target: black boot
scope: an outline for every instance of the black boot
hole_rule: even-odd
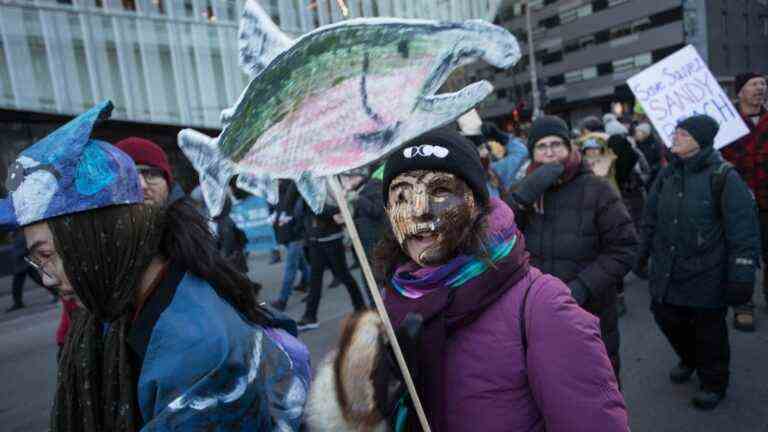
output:
[[[6,313],[15,311],[23,308],[26,306],[22,303],[15,303],[10,307],[5,310]]]
[[[671,382],[677,384],[681,384],[689,381],[691,377],[695,371],[695,368],[688,367],[682,363],[681,362],[670,371],[670,378]]]
[[[724,397],[726,395],[723,393],[714,392],[701,389],[696,393],[692,399],[692,404],[697,408],[701,410],[708,411],[712,410],[717,407],[717,406]]]

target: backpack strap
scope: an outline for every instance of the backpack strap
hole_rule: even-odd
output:
[[[718,165],[716,169],[711,172],[711,187],[713,203],[716,209],[718,216],[722,219],[722,199],[727,181],[727,178],[732,169],[734,168],[732,164],[726,161],[724,161]]]
[[[528,296],[532,287],[536,281],[544,275],[543,273],[534,278],[529,285],[525,288],[525,292],[520,307],[519,316],[521,337],[521,341],[523,348],[523,360],[525,364],[527,361],[527,354],[528,346],[527,333],[525,323],[525,308],[527,301]]]

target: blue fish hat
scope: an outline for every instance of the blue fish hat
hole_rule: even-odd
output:
[[[103,141],[93,140],[90,136],[97,121],[109,119],[113,106],[111,101],[104,101],[53,132],[45,138],[24,150],[9,168],[6,184],[9,196],[0,202],[0,230],[11,230],[55,217],[114,205],[143,203],[143,195],[138,174],[132,159],[117,148]]]

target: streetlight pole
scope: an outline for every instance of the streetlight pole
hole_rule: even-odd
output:
[[[532,115],[533,119],[537,118],[540,113],[540,101],[538,88],[537,67],[533,42],[530,1],[525,1],[526,13],[527,40],[529,52],[529,66],[531,82],[531,87],[533,106],[533,111]]]

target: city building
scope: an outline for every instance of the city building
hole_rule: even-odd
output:
[[[512,31],[520,41],[524,57],[514,69],[503,71],[486,66],[468,68],[464,78],[466,82],[487,79],[496,85],[496,92],[484,102],[480,111],[483,116],[508,123],[515,109],[524,102],[530,109],[532,102],[529,50],[527,42],[526,3],[531,9],[531,25],[535,58],[537,63],[537,86],[546,112],[561,115],[573,123],[586,116],[606,112],[615,108],[612,103],[618,101],[623,102],[618,109],[630,109],[634,99],[625,82],[628,78],[689,43],[693,44],[708,63],[719,81],[727,88],[736,74],[746,70],[768,71],[768,0],[543,0],[513,1],[502,3],[496,22]]]
[[[182,182],[188,187],[197,180],[176,146],[176,136],[181,127],[194,127],[215,136],[220,126],[220,112],[235,102],[249,80],[238,65],[237,31],[244,0],[1,0],[0,5],[0,129],[0,166],[5,167],[20,150],[41,138],[70,117],[87,109],[102,99],[110,99],[116,104],[111,120],[96,130],[96,136],[113,141],[135,133],[150,138],[167,148]],[[387,16],[457,20],[472,18],[492,19],[500,0],[261,0],[261,4],[284,31],[296,37],[323,25],[360,16]]]

